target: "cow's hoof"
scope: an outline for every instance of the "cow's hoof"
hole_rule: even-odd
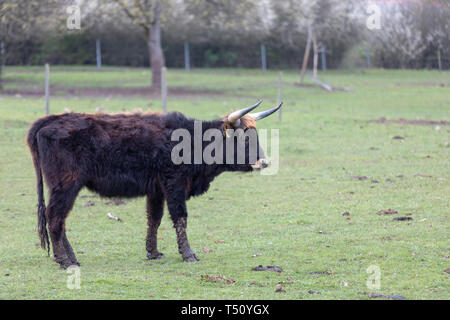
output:
[[[195,262],[199,261],[199,260],[193,252],[191,255],[184,257],[183,258],[184,261],[187,262]]]
[[[156,251],[157,252],[147,253],[147,258],[151,260],[154,259],[159,259],[163,258],[164,254],[160,252]]]
[[[66,269],[73,266],[76,267],[80,266],[80,264],[78,262],[74,263],[70,260],[68,259],[69,260],[65,260],[58,262],[60,266],[61,269]]]

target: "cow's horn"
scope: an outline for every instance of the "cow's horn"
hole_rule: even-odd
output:
[[[262,103],[262,100],[261,100],[254,105],[243,109],[242,109],[235,111],[228,115],[228,121],[231,123],[235,123],[243,116],[257,107]]]
[[[253,120],[259,120],[264,118],[279,110],[281,107],[283,103],[281,101],[280,104],[276,107],[272,108],[272,109],[256,113],[249,114],[255,119]]]

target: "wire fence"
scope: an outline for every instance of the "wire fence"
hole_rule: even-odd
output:
[[[142,67],[149,66],[150,62],[147,44],[136,39],[119,39],[81,38],[77,36],[55,43],[38,44],[31,41],[18,43],[0,44],[0,51],[4,52],[1,60],[7,65],[42,65],[46,63],[53,65],[96,65],[99,69],[102,64],[107,65]],[[184,68],[188,70],[195,68],[259,68],[263,70],[300,68],[305,50],[305,45],[300,45],[296,48],[277,47],[261,43],[245,44],[245,46],[214,44],[208,43],[200,44],[185,42],[173,42],[162,44],[167,68]],[[328,49],[324,47],[320,47],[318,52],[319,70],[358,68],[405,68],[450,70],[450,53],[444,51],[439,54],[430,51],[419,59],[411,60],[404,64],[401,58],[381,55],[372,51],[370,47],[360,48],[357,54],[351,55],[346,54],[346,48],[338,48]],[[313,67],[312,51],[308,64],[309,69]]]

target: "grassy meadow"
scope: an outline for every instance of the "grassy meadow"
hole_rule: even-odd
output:
[[[306,86],[298,87],[299,75],[296,70],[283,71],[283,100],[282,123],[278,122],[276,115],[257,122],[259,128],[280,130],[280,165],[277,175],[226,173],[216,178],[207,194],[188,201],[188,235],[192,248],[200,259],[198,263],[184,263],[178,253],[175,232],[166,209],[159,232],[159,250],[166,255],[160,260],[147,261],[145,246],[146,225],[145,198],[126,200],[124,205],[108,204],[109,200],[82,190],[67,221],[68,237],[81,264],[81,289],[68,289],[66,284],[69,274],[57,266],[38,245],[36,221],[36,178],[25,138],[31,123],[45,113],[43,67],[6,67],[4,71],[5,91],[0,97],[0,299],[372,299],[367,294],[400,295],[408,299],[450,299],[450,275],[444,271],[450,268],[450,146],[450,72],[367,70],[333,71],[319,74],[319,78],[336,86],[350,89],[329,93],[313,85],[306,78]],[[168,108],[198,119],[209,120],[264,99],[261,110],[274,106],[277,99],[278,72],[235,69],[195,69],[190,72],[182,70],[168,70]],[[148,69],[75,67],[62,66],[51,69],[52,95],[50,105],[51,112],[94,112],[98,108],[106,112],[161,110],[160,98],[154,94],[145,95],[145,87],[151,82]],[[381,270],[380,289],[367,287],[369,266],[377,266]],[[282,267],[283,272],[251,271],[257,265]],[[446,121],[421,125],[409,120]],[[120,217],[123,223],[108,219],[107,212]],[[387,209],[396,210],[397,214],[376,214]],[[375,121],[381,118],[391,120],[406,119],[398,122]],[[407,217],[413,220],[395,221],[395,217]]]

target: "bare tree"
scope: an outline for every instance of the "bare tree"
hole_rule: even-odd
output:
[[[414,65],[418,65],[421,58],[427,47],[426,41],[424,41],[424,35],[418,24],[418,18],[421,8],[417,5],[410,5],[406,6],[402,5],[392,4],[383,8],[382,30],[371,33],[371,44],[374,49],[375,53],[379,58],[384,66],[393,67],[399,66],[403,69]]]
[[[148,44],[152,75],[151,86],[158,89],[161,85],[161,71],[165,64],[165,59],[161,44],[161,22],[163,9],[167,9],[171,5],[170,1],[150,0],[115,0],[123,11],[134,23],[140,27],[145,34]]]

